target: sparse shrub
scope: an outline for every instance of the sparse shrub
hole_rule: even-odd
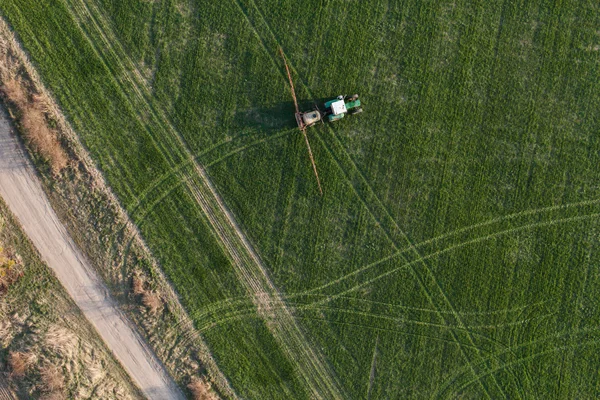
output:
[[[65,382],[64,377],[60,370],[54,365],[47,364],[40,369],[40,373],[42,386],[42,391],[49,393],[60,391],[64,388]]]
[[[1,89],[4,94],[19,110],[21,115],[20,120],[24,135],[34,150],[48,160],[54,173],[58,173],[68,165],[68,156],[58,141],[56,133],[49,128],[44,112],[44,103],[38,95],[33,102],[29,100],[22,81],[18,79],[10,79],[5,82]]]
[[[0,89],[11,102],[15,104],[18,108],[22,108],[26,106],[29,101],[26,93],[24,89],[21,81],[13,78],[6,81]]]
[[[157,293],[151,292],[146,292],[143,294],[142,301],[143,305],[148,309],[150,313],[155,314],[158,312],[162,305],[162,302],[160,297]]]
[[[27,353],[15,351],[11,351],[8,358],[8,362],[10,369],[10,376],[18,378],[24,377],[26,373],[32,362],[32,355]]]
[[[145,290],[144,289],[144,282],[142,277],[138,274],[134,274],[132,280],[132,289],[134,294],[136,295],[140,295],[144,294]]]
[[[211,384],[205,380],[207,379],[201,378],[193,377],[187,387],[191,391],[194,400],[219,400],[215,393],[211,391]]]
[[[68,165],[68,157],[58,141],[55,133],[51,131],[47,124],[46,119],[42,111],[34,105],[29,105],[22,108],[21,123],[25,131],[24,133],[31,146],[50,162],[51,167],[54,173],[58,173]]]

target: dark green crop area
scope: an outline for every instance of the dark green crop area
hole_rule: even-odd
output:
[[[289,311],[300,328],[306,345],[327,366],[324,378],[346,399],[467,398],[598,398],[600,394],[600,5],[597,1],[506,1],[198,0],[2,0],[0,11],[14,29],[41,75],[166,272],[221,368],[240,397],[252,399],[308,399],[314,396],[272,323],[240,280],[220,240],[185,183],[196,173],[193,159],[207,170],[215,188],[261,259],[282,300],[268,305],[266,314]],[[293,105],[278,47],[286,54],[303,110],[340,94],[360,93],[365,113],[308,130],[325,193],[319,196],[302,136],[295,128]]]

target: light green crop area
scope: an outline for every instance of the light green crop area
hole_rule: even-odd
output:
[[[599,396],[600,284],[600,4],[596,1],[483,1],[221,0],[3,0],[0,11],[16,31],[40,73],[159,261],[239,397],[260,399],[359,398],[593,398]],[[340,94],[359,93],[365,113],[308,130],[325,194],[320,198],[302,137],[295,128],[294,109],[278,47],[283,49],[293,74],[298,98],[304,111]]]

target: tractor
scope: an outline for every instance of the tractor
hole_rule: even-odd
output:
[[[314,110],[307,112],[297,112],[296,115],[297,124],[302,129],[312,126],[326,117],[330,123],[343,118],[345,114],[357,114],[362,112],[361,103],[358,97],[358,93],[352,96],[343,96],[341,95],[324,103],[324,110],[319,110],[316,106]]]
[[[357,114],[362,112],[361,103],[358,97],[358,94],[351,96],[341,96],[341,95],[334,99],[328,101],[324,104],[325,110],[323,114],[323,117],[327,116],[329,122],[333,122],[343,118],[346,113],[351,114]]]
[[[297,100],[291,74],[285,56],[280,46],[279,51],[284,63],[288,78],[291,92],[295,108],[295,118],[298,126],[304,137],[312,167],[316,178],[319,191],[322,196],[323,192],[321,185],[315,161],[306,131],[306,128],[314,125],[320,121],[323,122],[323,118],[327,116],[329,121],[332,122],[343,118],[345,113],[354,114],[362,113],[361,103],[358,98],[358,94],[349,97],[340,95],[336,98],[326,102],[324,105],[325,110],[321,111],[316,105],[313,111],[305,112],[301,112]]]

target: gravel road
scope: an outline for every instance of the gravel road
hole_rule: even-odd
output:
[[[130,322],[118,308],[117,304],[110,298],[108,291],[84,256],[74,243],[52,209],[33,168],[12,130],[4,110],[0,109],[0,194],[16,217],[44,260],[53,270],[59,280],[110,349],[145,395],[150,399],[184,399],[183,395]]]

